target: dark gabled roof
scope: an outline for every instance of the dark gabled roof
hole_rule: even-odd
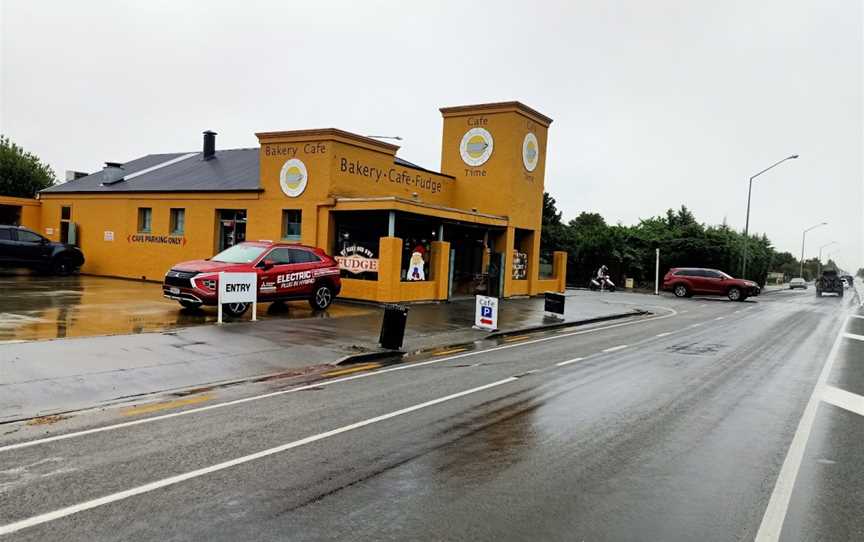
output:
[[[113,181],[107,176],[104,170],[42,190],[43,194],[70,193],[101,193],[164,192],[261,191],[259,169],[259,148],[217,150],[215,157],[209,160],[202,160],[202,153],[179,153],[151,154],[122,164],[123,180]],[[393,161],[399,165],[442,175],[397,157]],[[155,167],[190,154],[195,154],[188,158],[160,167]],[[136,175],[149,168],[155,169]]]
[[[104,170],[42,190],[41,193],[107,193],[130,192],[187,192],[210,191],[261,191],[259,169],[259,149],[255,148],[222,150],[216,151],[215,157],[204,161],[200,152],[184,160],[126,179],[137,172],[147,169],[191,153],[152,154],[122,164],[124,180],[102,184],[108,180]]]

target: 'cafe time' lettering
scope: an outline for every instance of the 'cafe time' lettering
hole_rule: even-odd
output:
[[[356,159],[352,159],[340,158],[340,171],[346,173],[363,177],[373,180],[377,183],[386,178],[391,183],[396,184],[400,184],[428,191],[433,194],[440,193],[443,188],[443,182],[434,179],[430,176],[419,173],[415,174],[404,169],[391,168],[385,173],[384,169],[379,167],[370,166]]]

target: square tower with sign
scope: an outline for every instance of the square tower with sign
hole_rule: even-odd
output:
[[[489,240],[487,247],[488,258],[494,258],[496,253],[503,258],[503,291],[508,295],[536,294],[538,274],[547,137],[551,119],[519,102],[507,102],[442,108],[443,126],[441,172],[455,178],[454,198],[456,207],[506,217],[509,223],[505,233]]]
[[[542,196],[544,189],[545,157],[548,129],[553,120],[521,103],[509,102],[442,108],[443,126],[441,172],[456,178],[455,205],[460,208],[475,208],[480,212],[508,216],[512,225],[518,228],[539,229],[542,215]]]

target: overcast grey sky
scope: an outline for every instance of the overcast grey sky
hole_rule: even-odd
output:
[[[813,257],[821,243],[839,241],[832,251],[846,268],[864,266],[862,163],[862,9],[860,0],[728,0],[721,2],[681,0],[602,0],[559,2],[458,2],[72,1],[1,0],[0,131],[47,160],[61,177],[66,169],[94,171],[106,161],[124,161],[149,153],[198,149],[203,129],[215,129],[219,148],[257,146],[255,131],[335,126],[362,134],[402,135],[401,157],[437,169],[440,163],[440,106],[518,99],[553,118],[547,154],[546,186],[568,219],[585,210],[600,212],[608,221],[630,223],[686,203],[700,220],[743,228],[748,176],[793,152],[802,155],[759,178],[755,186],[750,231],[766,233],[779,249],[799,254],[802,229],[826,219],[831,224],[809,234],[807,254]]]

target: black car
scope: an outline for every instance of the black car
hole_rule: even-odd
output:
[[[816,281],[816,294],[820,297],[825,293],[834,293],[841,297],[844,295],[844,282],[838,274],[836,270],[832,269],[824,269],[821,276]]]
[[[76,271],[84,264],[84,257],[81,251],[75,246],[51,241],[32,231],[25,228],[5,225],[0,225],[0,267],[21,267],[43,272],[48,272],[59,275],[67,275]]]

